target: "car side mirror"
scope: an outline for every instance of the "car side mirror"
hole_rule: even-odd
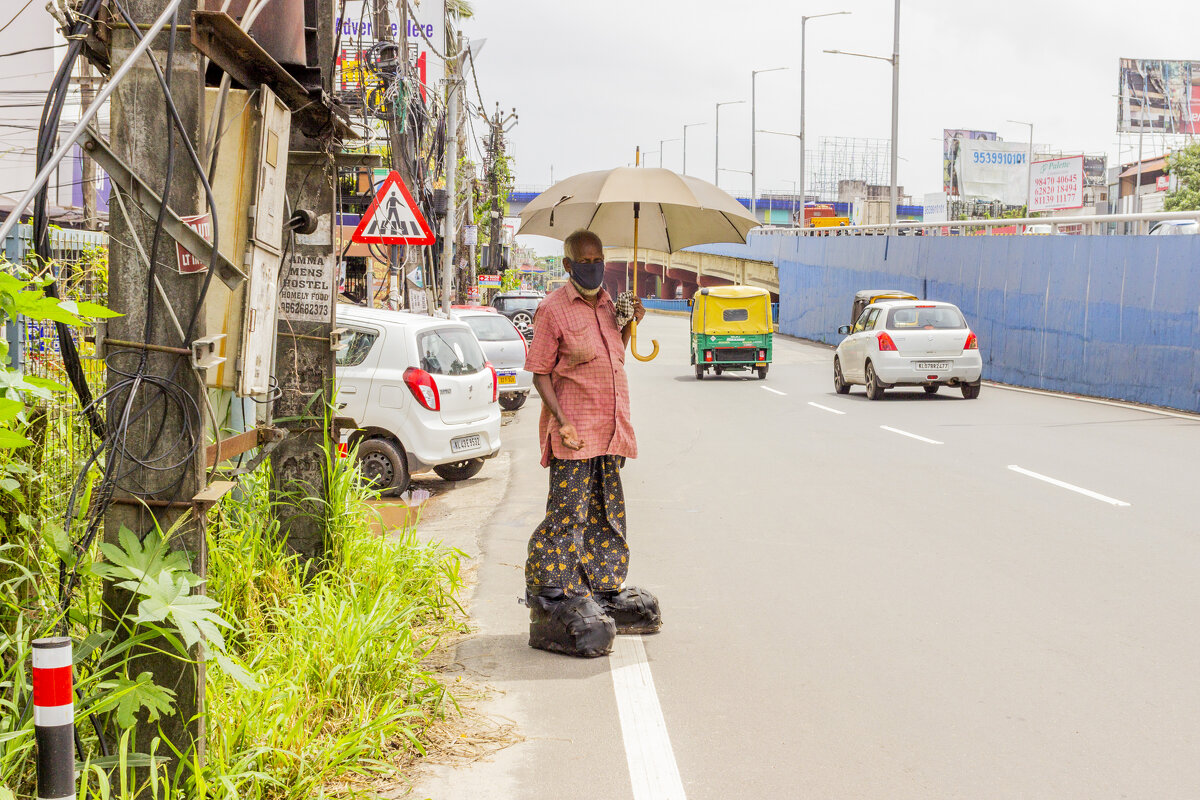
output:
[[[687,301],[687,305],[689,308],[693,306],[694,302],[694,299],[689,298]]]
[[[851,331],[851,326],[847,325],[843,325],[838,328],[837,332],[841,335],[848,335]]]

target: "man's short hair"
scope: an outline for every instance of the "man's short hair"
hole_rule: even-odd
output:
[[[590,243],[602,249],[603,245],[599,236],[595,233],[585,229],[579,229],[570,234],[564,241],[564,257],[573,262],[577,260],[583,247],[586,243]]]

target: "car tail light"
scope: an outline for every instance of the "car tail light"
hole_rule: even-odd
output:
[[[704,360],[707,362],[713,362],[713,354],[712,350],[704,350]]]
[[[890,336],[887,332],[881,332],[877,335],[878,349],[880,351],[898,351],[898,349]]]
[[[974,332],[970,332],[967,338],[964,346],[964,350],[978,350],[978,344],[976,335]]]
[[[424,407],[433,411],[440,411],[440,398],[436,384],[433,378],[428,372],[411,366],[403,374],[404,381],[418,402]]]
[[[338,442],[337,445],[337,454],[339,458],[347,458],[349,455],[349,444],[346,442]]]
[[[529,344],[525,337],[518,332],[520,339],[523,345],[526,359],[528,358]]]
[[[758,352],[758,361],[766,361],[766,350],[761,348]]]
[[[489,370],[491,374],[492,386],[492,402],[494,403],[498,401],[498,374],[495,368],[490,362],[486,362],[486,366]]]

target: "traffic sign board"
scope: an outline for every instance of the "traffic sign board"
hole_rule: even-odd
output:
[[[397,171],[391,171],[382,184],[378,192],[351,237],[353,242],[395,245],[403,244],[426,245],[435,243],[435,237]]]

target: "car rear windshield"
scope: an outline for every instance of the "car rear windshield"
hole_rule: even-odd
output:
[[[465,320],[480,341],[500,341],[517,340],[521,338],[520,334],[511,322],[505,317],[492,313],[466,317]]]
[[[915,330],[962,329],[967,327],[964,318],[957,308],[949,306],[937,306],[933,307],[903,307],[889,309],[885,327],[892,330]]]
[[[417,343],[421,361],[421,368],[430,374],[441,375],[457,375],[472,374],[483,369],[486,361],[478,342],[469,330],[458,328],[438,328],[418,334]]]
[[[500,308],[507,311],[520,310],[534,310],[539,306],[540,298],[534,297],[508,297],[506,298],[500,298]]]
[[[723,321],[728,322],[736,322],[747,321],[749,317],[748,309],[744,308],[736,308],[732,309],[723,309]]]

